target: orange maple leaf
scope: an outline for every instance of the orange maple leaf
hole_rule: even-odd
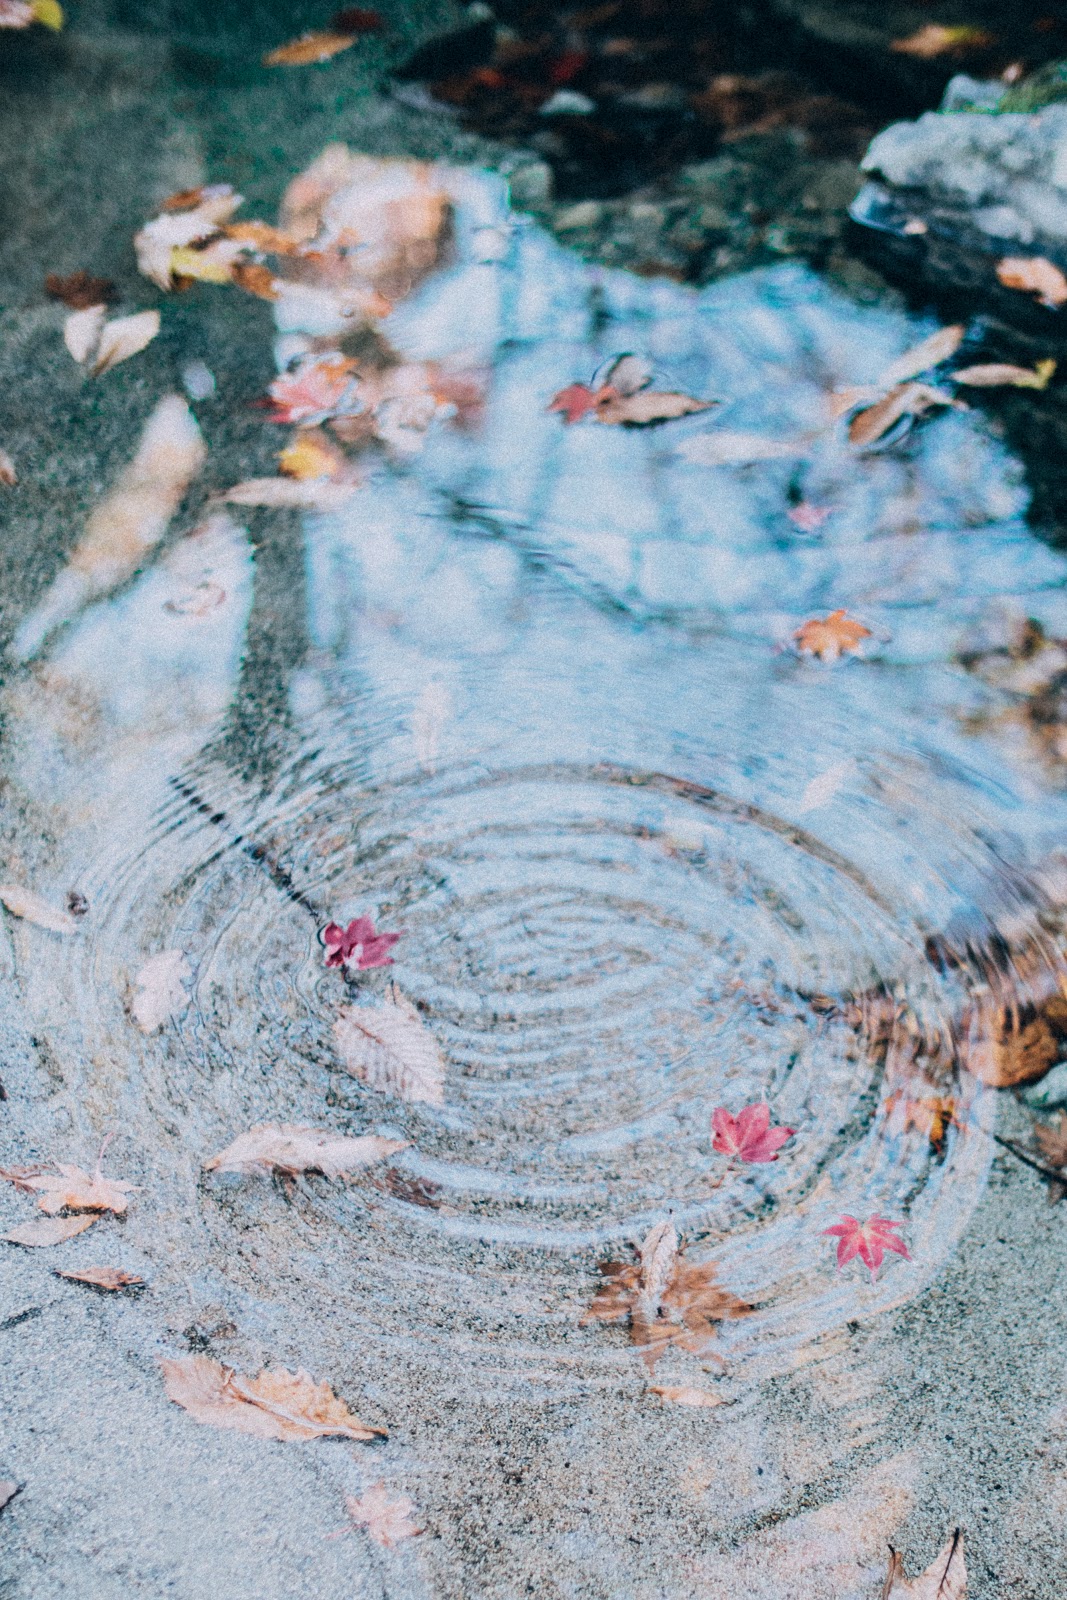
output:
[[[798,651],[803,654],[812,654],[821,660],[835,661],[845,654],[855,652],[863,639],[872,637],[871,631],[854,619],[848,617],[844,609],[838,609],[825,618],[808,619],[793,635]]]

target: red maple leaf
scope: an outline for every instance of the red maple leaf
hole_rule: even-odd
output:
[[[561,412],[567,425],[575,423],[596,407],[600,392],[594,393],[586,384],[574,383],[561,390],[552,398],[547,409],[551,412]]]
[[[354,380],[355,360],[336,354],[306,358],[291,370],[281,375],[272,382],[268,391],[275,408],[271,416],[273,422],[305,424],[321,421],[334,414],[351,399],[355,388]]]
[[[765,1102],[757,1102],[743,1108],[735,1118],[725,1107],[715,1108],[712,1118],[712,1127],[714,1132],[713,1149],[740,1158],[743,1162],[756,1163],[778,1160],[777,1151],[794,1133],[795,1129],[784,1127],[770,1127],[770,1108]]]
[[[839,1269],[858,1255],[874,1276],[881,1264],[886,1250],[893,1251],[908,1260],[912,1259],[905,1244],[892,1230],[900,1227],[903,1223],[891,1221],[872,1215],[865,1224],[846,1214],[839,1223],[825,1230],[824,1234],[838,1237],[837,1265]]]
[[[353,920],[344,928],[334,922],[329,924],[321,931],[320,938],[327,952],[326,966],[331,967],[355,967],[361,970],[393,964],[393,959],[387,953],[401,937],[400,933],[376,933],[372,919],[364,916]]]

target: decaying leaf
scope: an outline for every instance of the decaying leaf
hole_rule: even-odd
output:
[[[0,1511],[4,1508],[14,1497],[19,1491],[21,1486],[16,1480],[0,1480]]]
[[[1067,277],[1061,269],[1045,257],[1016,257],[1002,259],[997,266],[997,277],[1004,286],[1036,294],[1041,304],[1054,311],[1067,302]]]
[[[890,1562],[881,1600],[967,1600],[967,1579],[961,1530],[957,1529],[923,1574],[911,1580],[905,1578],[901,1555],[890,1546]]]
[[[1032,369],[1007,363],[980,364],[956,370],[950,376],[954,382],[974,387],[990,387],[1009,386],[1042,390],[1046,388],[1057,367],[1057,362],[1050,358],[1036,363]]]
[[[965,327],[962,323],[943,327],[892,361],[878,376],[878,387],[887,389],[923,373],[951,358],[959,348],[965,333]]]
[[[616,1322],[628,1317],[632,1343],[642,1347],[650,1371],[670,1344],[698,1356],[722,1362],[714,1350],[715,1322],[747,1315],[753,1308],[717,1284],[715,1263],[689,1263],[680,1249],[677,1233],[669,1220],[656,1224],[640,1246],[638,1262],[607,1261],[598,1268],[607,1282],[598,1292],[581,1321],[582,1327],[594,1321]]]
[[[262,59],[263,66],[302,65],[323,62],[352,46],[356,41],[356,34],[352,32],[330,32],[320,31],[307,33],[265,54]]]
[[[871,631],[840,609],[823,618],[808,619],[793,635],[798,652],[812,655],[823,661],[835,661],[846,654],[855,652],[863,639],[872,637]]]
[[[111,280],[92,276],[81,268],[66,276],[50,273],[45,278],[45,292],[51,298],[61,301],[73,310],[86,309],[109,302],[116,297],[116,286]]]
[[[65,1210],[73,1212],[103,1212],[126,1213],[129,1194],[136,1192],[135,1186],[125,1182],[103,1177],[99,1163],[91,1175],[71,1164],[56,1163],[55,1173],[44,1173],[26,1180],[26,1187],[39,1194],[38,1208],[52,1217]]]
[[[865,448],[877,442],[904,416],[916,417],[935,406],[961,405],[946,392],[925,383],[910,381],[896,386],[872,405],[859,410],[853,417],[848,428],[849,441],[858,448]]]
[[[40,1176],[47,1170],[46,1166],[39,1164],[33,1164],[11,1168],[0,1168],[0,1178],[10,1183],[21,1192],[32,1193],[28,1179]]]
[[[961,1058],[969,1073],[990,1087],[1004,1088],[1035,1081],[1044,1076],[1059,1058],[1059,1041],[1049,1021],[1039,1010],[1034,1016],[1013,1006],[989,1002],[975,1007],[968,1023],[966,1046]]]
[[[228,184],[213,184],[171,197],[159,215],[146,224],[134,237],[134,246],[139,270],[166,291],[173,288],[172,251],[207,241],[217,233],[244,201]]]
[[[264,1369],[256,1378],[247,1378],[205,1355],[165,1359],[161,1362],[167,1396],[200,1422],[269,1439],[299,1442],[332,1435],[363,1441],[385,1435],[386,1430],[362,1424],[324,1382],[318,1384],[303,1370],[294,1374],[282,1369]]]
[[[160,313],[153,309],[107,322],[103,327],[90,370],[93,376],[98,376],[143,350],[160,332]]]
[[[382,1005],[344,1007],[333,1029],[334,1042],[347,1070],[371,1088],[413,1102],[443,1104],[445,1063],[436,1039],[423,1022],[416,1008],[393,982]]]
[[[135,455],[110,492],[91,513],[84,533],[61,572],[16,633],[12,649],[19,660],[34,656],[51,632],[74,615],[81,606],[131,575],[161,538],[188,485],[203,462],[205,451],[200,431],[185,401],[174,394],[159,401],[146,424]]]
[[[802,458],[810,453],[811,439],[776,439],[752,432],[718,430],[687,439],[678,448],[678,455],[695,464],[715,466],[728,465],[743,465],[766,460]]]
[[[78,932],[78,925],[73,916],[55,907],[33,891],[13,883],[0,884],[0,901],[11,914],[49,931],[66,935]]]
[[[106,307],[101,303],[71,312],[65,319],[63,331],[64,344],[75,361],[80,364],[85,364],[97,348],[106,317]]]
[[[924,25],[907,37],[893,41],[890,47],[894,52],[910,55],[919,59],[930,60],[946,55],[957,56],[988,48],[995,42],[993,36],[981,28],[967,25],[950,26],[930,23]]]
[[[92,1226],[98,1218],[94,1213],[66,1217],[39,1217],[18,1226],[3,1236],[6,1241],[26,1247],[49,1247],[66,1241]]]
[[[344,1178],[356,1171],[375,1164],[410,1146],[409,1142],[372,1135],[349,1137],[306,1126],[282,1124],[257,1126],[238,1136],[227,1148],[204,1163],[205,1171],[264,1172],[276,1171],[288,1176],[317,1170],[329,1178]]]
[[[15,487],[18,481],[16,468],[13,459],[7,451],[0,447],[0,484],[11,488]]]
[[[79,1271],[54,1269],[56,1275],[69,1280],[86,1284],[94,1288],[109,1292],[117,1292],[128,1289],[139,1289],[144,1287],[144,1279],[113,1267],[90,1267]]]
[[[192,978],[192,970],[184,952],[179,949],[170,949],[154,956],[137,972],[134,982],[137,991],[130,1004],[131,1015],[143,1032],[150,1034],[184,1011],[190,1002],[190,996],[184,986]]]
[[[665,1386],[649,1385],[649,1393],[654,1394],[667,1403],[695,1407],[715,1407],[723,1403],[723,1398],[705,1390],[690,1386]]]
[[[311,511],[331,512],[342,509],[350,500],[359,485],[351,482],[339,483],[321,479],[303,480],[291,477],[249,479],[231,487],[220,498],[227,503],[256,507],[279,509],[303,509]]]
[[[404,1539],[420,1534],[423,1530],[411,1518],[416,1506],[411,1499],[402,1495],[394,1497],[382,1482],[377,1482],[360,1497],[346,1496],[346,1508],[354,1523],[365,1528],[370,1538],[384,1547],[392,1547]]]

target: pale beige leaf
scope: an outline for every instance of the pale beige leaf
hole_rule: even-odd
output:
[[[290,508],[323,511],[340,510],[351,498],[358,485],[321,480],[302,480],[291,477],[250,479],[235,485],[224,493],[222,499],[233,504],[274,508]]]
[[[54,1269],[56,1276],[82,1283],[105,1291],[116,1292],[129,1288],[139,1288],[144,1286],[144,1280],[121,1269],[110,1267],[91,1267],[78,1271]]]
[[[836,421],[861,405],[867,405],[881,398],[883,391],[878,385],[852,385],[831,392],[827,397],[827,406],[831,419]]]
[[[134,245],[139,270],[165,290],[173,287],[171,264],[173,249],[185,247],[210,239],[242,203],[242,199],[228,184],[204,186],[186,197],[175,197],[175,201],[188,198],[196,202],[190,206],[165,211],[145,225],[135,236]]]
[[[1061,269],[1045,257],[1038,256],[1030,258],[1005,258],[997,264],[997,276],[1000,282],[1007,287],[1036,294],[1042,304],[1051,309],[1057,309],[1067,301],[1067,277]]]
[[[917,416],[934,406],[953,405],[952,396],[932,386],[918,382],[906,382],[895,387],[873,405],[858,412],[849,424],[848,435],[851,443],[861,449],[877,442],[905,415]]]
[[[38,1206],[43,1211],[53,1216],[63,1210],[124,1213],[127,1208],[127,1195],[136,1192],[136,1187],[123,1181],[105,1178],[98,1169],[90,1175],[72,1164],[56,1163],[56,1171],[24,1179],[25,1187],[39,1194]]]
[[[0,482],[7,487],[15,487],[18,481],[17,472],[14,461],[8,452],[0,447]]]
[[[0,900],[11,914],[52,932],[68,935],[78,932],[78,923],[71,915],[54,907],[33,891],[16,884],[0,884]]]
[[[346,1508],[353,1521],[366,1528],[368,1535],[377,1543],[388,1548],[407,1538],[420,1534],[423,1530],[411,1519],[415,1508],[413,1501],[406,1496],[392,1496],[382,1481],[367,1489],[362,1497],[346,1496]]]
[[[439,1045],[413,1005],[393,983],[383,1004],[372,1006],[345,1006],[333,1028],[334,1042],[347,1070],[378,1092],[393,1094],[408,1101],[443,1104],[445,1064]]]
[[[322,31],[308,33],[265,54],[261,63],[266,66],[315,64],[329,59],[352,46],[356,41],[356,35],[351,33],[327,32]]]
[[[1039,362],[1032,368],[1021,367],[1010,363],[997,363],[979,364],[956,370],[950,376],[954,382],[970,386],[985,387],[1009,386],[1039,390],[1045,389],[1056,369],[1057,362],[1051,358]]]
[[[77,364],[85,364],[97,348],[106,317],[106,305],[98,304],[71,312],[64,321],[63,337],[66,348]]]
[[[693,1407],[714,1407],[723,1403],[723,1398],[705,1390],[689,1386],[665,1386],[649,1385],[649,1392],[658,1396],[665,1402]]]
[[[102,374],[142,350],[158,335],[160,328],[160,313],[153,309],[108,322],[102,331],[91,371],[94,376]]]
[[[16,1480],[0,1480],[0,1509],[1,1511],[13,1498],[18,1492],[21,1486]]]
[[[207,1356],[197,1355],[162,1360],[166,1395],[200,1422],[273,1440],[302,1441],[333,1435],[361,1441],[385,1435],[386,1430],[363,1425],[325,1383],[318,1384],[305,1372],[290,1373],[283,1369],[266,1369],[250,1380]]]
[[[962,342],[965,332],[964,324],[953,324],[939,329],[915,346],[901,354],[881,372],[877,381],[880,388],[889,388],[927,371],[952,357]]]
[[[698,435],[683,442],[678,449],[678,454],[688,461],[702,465],[741,465],[765,460],[801,458],[809,454],[811,441],[807,439],[775,439],[756,433],[738,431],[721,430],[711,433]]]
[[[891,1551],[890,1566],[883,1592],[883,1600],[967,1600],[967,1574],[965,1565],[962,1535],[957,1529],[923,1574],[911,1580],[904,1578],[902,1562],[898,1552]]]
[[[849,758],[832,766],[811,780],[805,787],[795,811],[795,815],[802,816],[829,803],[855,776],[858,770],[854,759]]]
[[[13,653],[22,661],[34,655],[54,629],[72,617],[84,604],[130,576],[159,541],[205,455],[202,437],[185,400],[170,394],[157,403],[145,426],[135,455],[107,496],[91,513],[84,534],[76,544],[68,562],[14,636]]]
[[[154,956],[140,969],[134,980],[137,991],[130,1005],[131,1015],[143,1032],[149,1035],[183,1012],[191,1001],[184,985],[193,975],[184,951],[172,948]]]
[[[40,1217],[18,1226],[2,1237],[9,1242],[28,1247],[48,1247],[64,1242],[91,1227],[97,1221],[97,1215],[83,1215],[67,1217]]]
[[[620,395],[605,394],[597,403],[594,414],[596,422],[612,425],[643,426],[674,419],[711,409],[718,401],[705,401],[677,392],[661,392],[643,389],[633,393]]]
[[[317,1170],[329,1178],[340,1177],[372,1165],[409,1147],[410,1142],[371,1135],[348,1137],[308,1126],[281,1124],[255,1127],[240,1135],[225,1149],[204,1163],[206,1171],[263,1172],[277,1171],[290,1175]]]

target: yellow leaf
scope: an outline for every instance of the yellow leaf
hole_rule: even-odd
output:
[[[344,457],[319,430],[301,430],[296,437],[278,456],[279,466],[283,473],[298,480],[331,479],[338,477],[344,466]]]
[[[58,31],[63,28],[65,19],[63,9],[57,0],[29,0],[36,21],[54,31]]]
[[[170,253],[170,271],[173,278],[185,277],[213,283],[226,284],[232,280],[232,261],[221,259],[211,254],[209,250],[198,250],[188,246],[173,246]]]

